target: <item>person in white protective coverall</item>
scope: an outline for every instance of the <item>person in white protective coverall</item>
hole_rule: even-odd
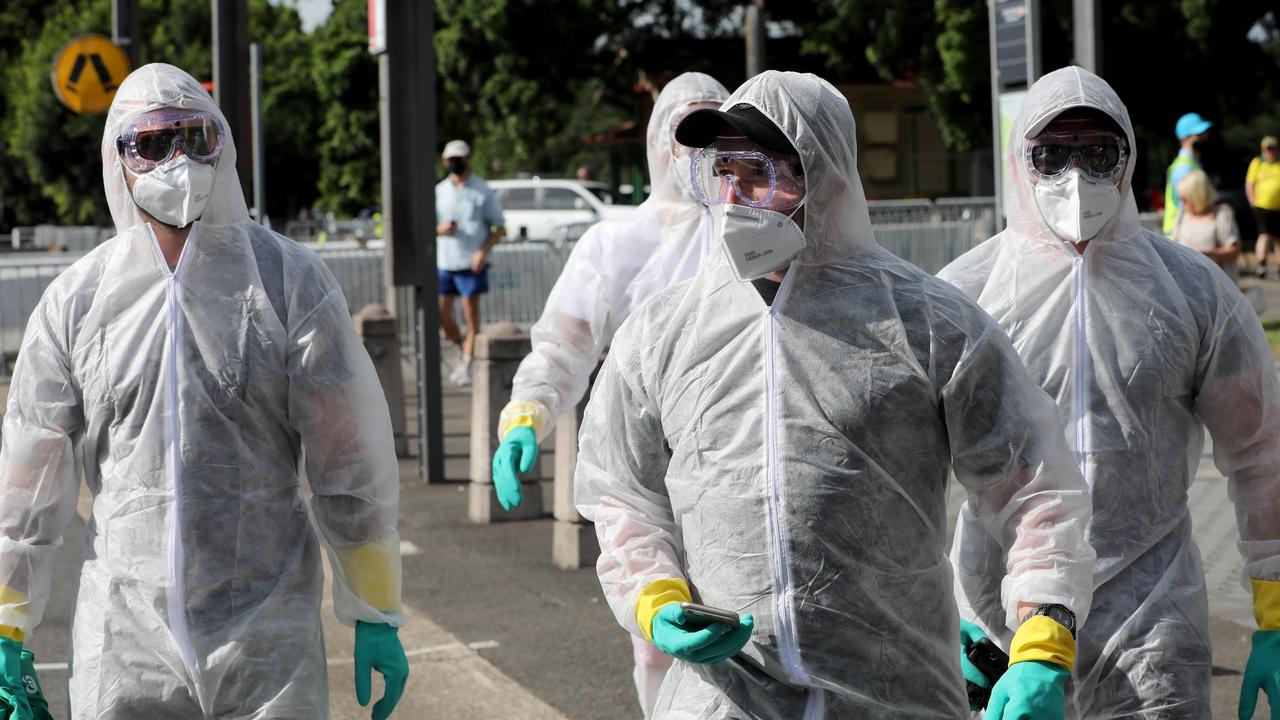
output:
[[[539,322],[532,329],[532,353],[522,361],[514,380],[511,400],[501,413],[498,432],[502,441],[493,459],[493,479],[500,503],[507,510],[522,503],[518,472],[528,473],[536,460],[539,443],[549,436],[558,417],[573,410],[588,388],[590,377],[620,323],[653,293],[692,276],[713,247],[709,209],[694,200],[689,185],[688,163],[692,150],[673,141],[676,124],[694,109],[718,106],[729,94],[722,84],[708,75],[689,71],[673,79],[659,93],[649,121],[646,136],[651,195],[632,216],[596,223],[578,241],[546,304]],[[633,637],[634,679],[641,708],[648,718],[671,658],[646,641]]]
[[[690,168],[696,195],[712,207],[719,247],[691,280],[660,292],[632,315],[617,332],[583,420],[575,488],[579,511],[594,522],[601,548],[597,569],[607,599],[621,626],[678,656],[661,689],[654,718],[959,718],[967,712],[946,539],[945,487],[950,469],[982,504],[987,529],[1007,548],[1006,619],[1015,624],[1019,605],[1062,604],[1082,620],[1087,614],[1094,554],[1085,541],[1089,496],[1063,441],[1051,400],[1031,382],[1008,341],[986,314],[962,294],[876,245],[856,165],[855,126],[848,102],[830,84],[812,75],[768,71],[750,79],[717,109],[692,112],[677,128],[677,141],[700,149]],[[741,626],[699,623],[679,603],[692,600],[741,614]],[[1047,692],[1027,701],[1051,706],[1056,700]],[[1064,655],[1071,651],[1069,634],[1058,633]]]
[[[1087,70],[1072,66],[1045,75],[1031,87],[1014,124],[1007,155],[1009,228],[953,262],[940,275],[980,303],[1008,333],[1032,376],[1058,403],[1068,442],[1092,492],[1094,513],[1088,538],[1097,552],[1093,611],[1080,633],[1078,661],[1068,691],[1071,718],[1209,718],[1211,654],[1204,569],[1193,536],[1187,493],[1196,476],[1206,426],[1212,436],[1214,457],[1236,507],[1245,574],[1251,581],[1259,627],[1245,673],[1239,717],[1252,718],[1260,688],[1268,692],[1272,718],[1280,718],[1280,396],[1271,351],[1251,305],[1226,275],[1202,254],[1141,228],[1132,191],[1135,139],[1127,109],[1109,85]],[[1000,600],[1004,554],[980,524],[980,509],[971,503],[962,508],[953,551],[961,616],[1007,643]]]
[[[0,454],[0,629],[9,638],[29,636],[45,612],[57,546],[76,509],[82,473],[93,496],[73,629],[69,711],[76,720],[176,718],[280,718],[311,720],[329,717],[326,663],[321,627],[322,545],[332,561],[335,612],[355,633],[356,689],[361,704],[369,702],[371,667],[384,675],[387,689],[371,717],[388,718],[403,689],[409,668],[395,631],[401,625],[397,466],[387,408],[369,357],[356,336],[341,289],[316,254],[250,221],[236,172],[236,149],[222,113],[196,79],[173,66],[150,63],[123,81],[107,115],[102,145],[104,186],[117,235],[72,265],[52,283],[29,320],[13,377]],[[312,498],[309,510],[300,482],[303,455]]]

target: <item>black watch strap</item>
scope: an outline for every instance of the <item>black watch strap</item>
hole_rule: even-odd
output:
[[[1077,631],[1075,614],[1062,604],[1042,604],[1035,608],[1028,617],[1035,616],[1044,616],[1053,620],[1067,629],[1075,639]]]

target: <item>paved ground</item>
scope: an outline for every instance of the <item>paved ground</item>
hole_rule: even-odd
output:
[[[404,546],[405,601],[411,622],[401,634],[413,668],[408,692],[395,717],[498,718],[512,719],[577,718],[605,720],[639,717],[630,680],[630,645],[604,604],[593,570],[561,571],[550,566],[551,521],[547,519],[479,526],[466,521],[466,463],[469,396],[452,390],[446,399],[446,474],[454,481],[428,486],[418,483],[415,460],[403,461],[401,530]],[[1213,468],[1207,449],[1190,496],[1196,534],[1208,573],[1214,650],[1214,717],[1233,717],[1252,623],[1248,596],[1239,584],[1240,560],[1235,548],[1235,521],[1223,480]],[[64,719],[68,635],[87,498],[83,499],[60,552],[53,594],[44,623],[32,641],[56,717]],[[334,720],[369,717],[353,700],[350,631],[334,621],[330,613],[325,627]],[[1280,317],[1280,283],[1267,283],[1268,317]],[[0,409],[7,388],[0,384]]]

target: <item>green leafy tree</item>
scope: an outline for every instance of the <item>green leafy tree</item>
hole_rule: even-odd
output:
[[[105,116],[77,115],[57,101],[50,85],[50,65],[57,51],[70,39],[84,33],[110,34],[110,5],[104,0],[59,4],[45,16],[39,33],[24,43],[15,64],[6,74],[9,111],[5,119],[7,153],[24,180],[41,200],[19,200],[29,209],[38,210],[44,204],[51,217],[23,215],[17,219],[20,224],[50,221],[71,224],[109,224],[109,215],[103,191],[100,148]]]
[[[320,122],[317,146],[319,150],[318,207],[342,215],[352,215],[377,203],[380,198],[380,151],[377,60],[367,52],[367,3],[363,0],[336,0],[332,14],[314,33],[312,51],[312,74],[319,106]]]
[[[320,128],[315,120],[324,113],[312,71],[314,63],[311,36],[304,32],[296,9],[290,6],[272,4],[264,0],[250,0],[250,37],[262,44],[262,99],[265,191],[268,216],[283,220],[315,202],[321,163],[316,149],[320,136]]]

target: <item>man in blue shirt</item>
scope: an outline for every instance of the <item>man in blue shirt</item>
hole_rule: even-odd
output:
[[[448,339],[457,344],[462,352],[462,359],[451,375],[451,381],[460,386],[470,384],[470,367],[474,341],[480,327],[480,296],[488,291],[488,254],[505,234],[503,211],[493,192],[482,178],[470,172],[470,146],[464,140],[452,140],[444,147],[443,158],[450,175],[436,185],[437,243],[437,264],[439,276],[439,309],[442,327]],[[461,295],[467,330],[464,338],[453,318],[453,303]]]

